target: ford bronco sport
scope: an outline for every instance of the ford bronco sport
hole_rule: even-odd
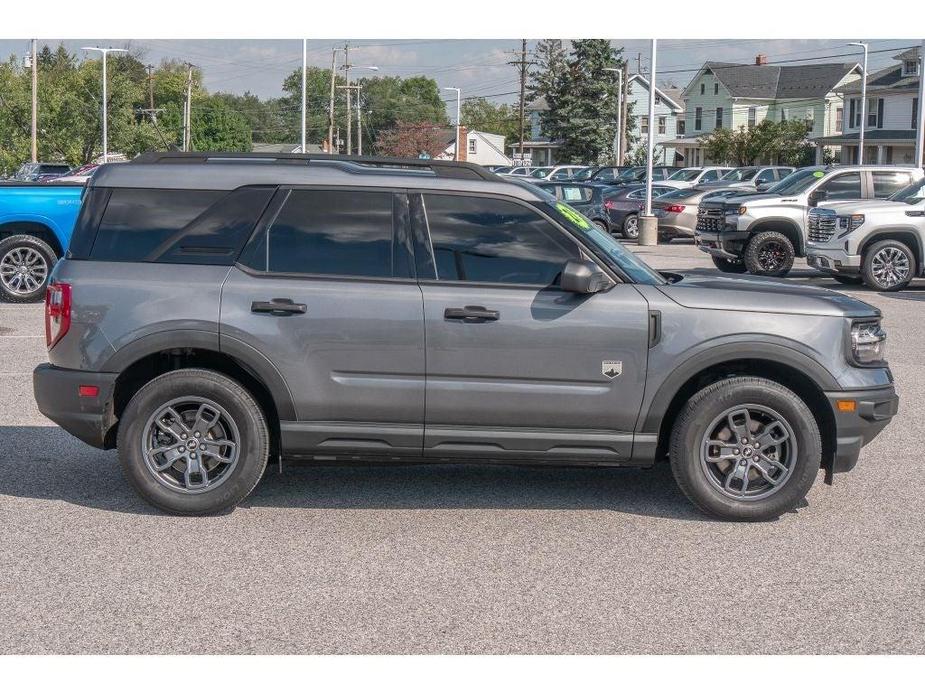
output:
[[[54,269],[45,307],[49,361],[33,373],[39,410],[83,441],[100,448],[117,447],[125,477],[145,499],[161,509],[180,514],[218,513],[243,501],[258,483],[269,460],[299,458],[320,463],[360,460],[650,466],[667,457],[679,486],[700,509],[725,519],[767,520],[795,508],[818,476],[852,469],[862,448],[885,427],[898,408],[877,309],[836,292],[734,278],[658,274],[568,205],[529,187],[512,184],[473,164],[416,160],[362,160],[316,155],[254,155],[151,153],[119,166],[102,166],[88,186],[69,251]]]

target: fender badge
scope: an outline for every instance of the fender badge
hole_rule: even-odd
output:
[[[612,379],[622,374],[622,361],[602,361],[602,374]]]

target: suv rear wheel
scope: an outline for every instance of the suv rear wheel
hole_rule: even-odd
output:
[[[747,269],[750,273],[763,276],[781,277],[786,275],[792,267],[795,255],[793,246],[789,239],[780,232],[770,231],[758,232],[747,244],[744,255],[744,262]]]
[[[54,251],[45,241],[30,235],[21,234],[8,237],[0,241],[0,298],[7,302],[22,303],[39,301],[44,298],[49,275],[58,259]]]
[[[810,489],[820,468],[821,454],[821,438],[816,421],[807,406],[795,393],[775,381],[754,377],[733,377],[714,383],[695,394],[682,409],[677,418],[671,435],[670,460],[673,473],[680,488],[693,503],[708,514],[727,520],[762,521],[772,519],[794,509]]]
[[[715,256],[710,256],[716,268],[723,272],[729,273],[740,274],[746,273],[747,269],[742,261],[735,261]]]
[[[871,288],[881,291],[897,291],[906,287],[914,277],[916,265],[915,256],[907,245],[895,240],[887,239],[873,244],[866,250],[862,264],[862,270],[864,283]]]
[[[121,417],[118,438],[119,457],[125,475],[141,496],[154,506],[171,513],[186,515],[212,514],[230,509],[251,493],[263,474],[269,454],[269,437],[266,419],[253,397],[239,383],[220,373],[201,369],[182,369],[159,376],[142,387],[132,398]]]
[[[625,238],[634,240],[638,239],[639,234],[638,221],[638,215],[634,214],[629,214],[624,220],[622,226],[622,233]]]

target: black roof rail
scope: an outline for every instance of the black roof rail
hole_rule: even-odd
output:
[[[414,159],[383,157],[373,157],[316,153],[209,152],[148,151],[138,155],[129,163],[146,164],[205,164],[211,162],[229,162],[240,161],[244,164],[249,160],[287,164],[298,164],[314,161],[351,163],[363,166],[400,168],[432,171],[434,175],[441,177],[495,181],[504,180],[475,163],[428,159]]]

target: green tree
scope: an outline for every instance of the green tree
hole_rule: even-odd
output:
[[[561,39],[545,39],[538,42],[534,51],[535,68],[530,71],[527,92],[529,102],[541,99],[546,100],[547,110],[538,112],[541,131],[549,136],[550,133],[559,131],[559,122],[560,102],[564,98],[568,88],[568,73],[567,54]]]
[[[768,161],[796,166],[810,164],[813,158],[813,149],[806,139],[812,125],[807,121],[797,121],[773,122],[766,119],[752,128],[741,127],[736,131],[720,127],[698,140],[704,147],[707,158],[714,162],[741,166],[752,165],[760,161]]]
[[[461,110],[461,123],[470,130],[478,130],[505,136],[507,143],[518,142],[520,136],[518,107],[507,104],[495,104],[482,97],[464,101]]]
[[[363,78],[358,82],[361,86],[361,106],[364,116],[364,151],[379,150],[378,139],[384,132],[392,130],[399,123],[432,123],[442,126],[447,124],[446,105],[435,80],[420,75],[410,78],[388,77]]]

